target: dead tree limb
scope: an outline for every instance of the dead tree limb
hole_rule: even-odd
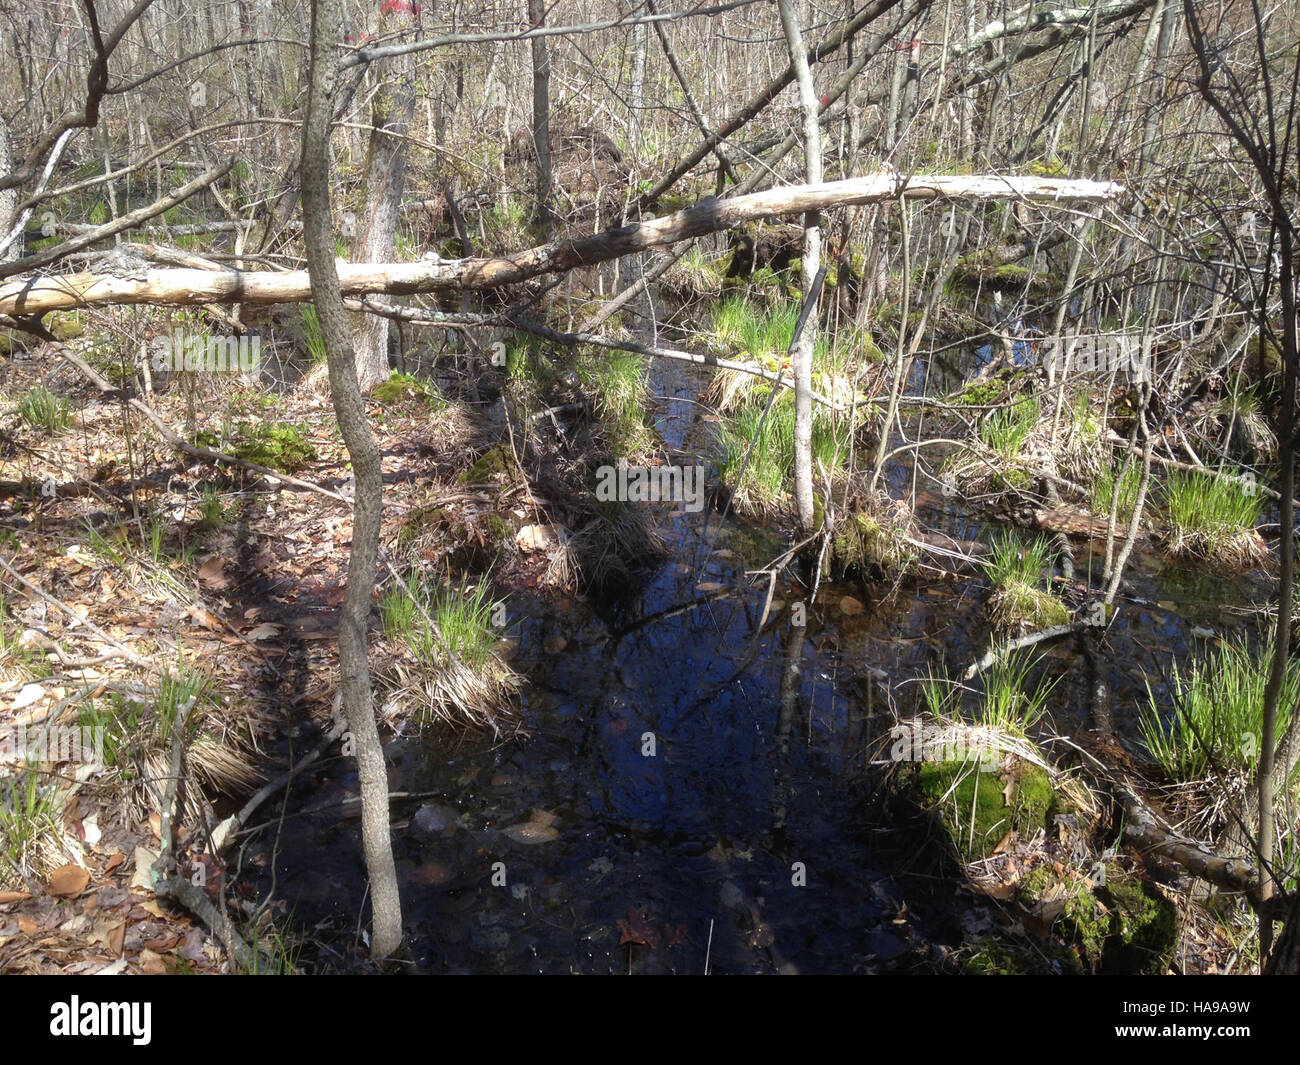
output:
[[[614,228],[589,237],[550,243],[505,256],[383,264],[337,264],[341,294],[355,296],[373,293],[408,294],[441,290],[485,290],[523,282],[544,274],[585,266],[731,228],[751,220],[896,199],[984,201],[1019,200],[1058,205],[1114,201],[1125,191],[1117,182],[1000,175],[919,175],[904,179],[891,172],[838,181],[785,187],[723,199],[709,198],[693,207],[643,223]],[[192,270],[132,271],[129,276],[82,273],[65,276],[16,278],[0,285],[0,315],[25,316],[98,305],[127,304],[187,305],[210,303],[276,304],[311,300],[311,287],[308,271],[256,272],[229,269],[220,271]]]

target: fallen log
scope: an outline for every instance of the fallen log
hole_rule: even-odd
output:
[[[733,227],[748,221],[892,199],[987,201],[1014,199],[1050,204],[1110,202],[1123,194],[1124,188],[1115,182],[998,175],[940,175],[905,178],[891,172],[832,182],[784,187],[723,199],[710,197],[696,206],[642,223],[610,229],[590,237],[554,242],[504,256],[445,260],[435,258],[411,263],[340,263],[338,270],[342,295],[357,296],[374,293],[409,294],[441,290],[484,290],[525,281],[541,275],[586,266]],[[0,314],[17,318],[85,307],[118,304],[189,305],[207,303],[269,304],[310,301],[311,291],[307,270],[277,273],[237,270],[147,270],[14,278],[0,285]]]

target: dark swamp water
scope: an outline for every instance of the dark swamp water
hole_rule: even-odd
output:
[[[643,586],[599,607],[510,596],[512,667],[526,677],[521,713],[527,736],[503,741],[394,738],[391,788],[412,796],[393,803],[394,844],[402,886],[408,956],[417,971],[475,973],[929,972],[949,970],[963,941],[996,925],[996,914],[946,867],[922,822],[886,823],[872,797],[868,746],[892,725],[891,705],[910,717],[917,705],[916,677],[932,667],[956,675],[988,646],[984,580],[925,575],[873,597],[859,585],[824,584],[802,630],[791,624],[790,603],[807,593],[779,582],[767,624],[758,629],[767,583],[747,578],[788,546],[779,535],[709,510],[688,514],[679,506],[661,510],[669,557]],[[250,870],[278,844],[274,886],[298,929],[329,948],[307,961],[337,968],[358,949],[365,889],[358,806],[339,802],[358,789],[345,761],[337,759],[296,785],[279,838],[268,832],[250,847],[245,877],[260,898],[273,887],[270,869]],[[1148,682],[1159,694],[1172,658],[1246,623],[1244,608],[1267,597],[1267,587],[1251,578],[1166,569],[1152,557],[1133,564],[1108,640],[1115,726],[1135,751],[1137,712]],[[677,363],[654,361],[650,368],[656,426],[672,463],[703,463],[714,483],[707,412],[694,403],[706,379]],[[1057,732],[1082,727],[1086,692],[1083,665],[1066,645],[1045,656],[1035,675],[1060,679],[1049,706]],[[968,541],[986,529],[929,485],[916,510],[923,526]],[[890,470],[894,496],[910,492],[911,467]],[[844,594],[866,599],[866,612],[850,618],[837,607]],[[1087,554],[1077,557],[1076,581],[1087,581]],[[965,372],[988,354],[971,351]]]

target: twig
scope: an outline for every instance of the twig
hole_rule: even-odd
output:
[[[962,681],[969,681],[1002,657],[1015,651],[1082,630],[1087,624],[1083,622],[1076,622],[1068,624],[1050,627],[1006,643],[992,645],[984,656],[965,670],[962,676]]]

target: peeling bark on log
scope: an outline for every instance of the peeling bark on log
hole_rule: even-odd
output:
[[[648,222],[611,229],[590,237],[551,243],[505,256],[388,264],[340,264],[338,270],[342,295],[354,296],[372,293],[403,294],[459,289],[482,290],[522,282],[546,273],[585,266],[726,229],[759,218],[802,214],[842,205],[858,205],[896,198],[983,201],[1021,199],[1047,204],[1110,202],[1122,195],[1125,189],[1115,182],[997,175],[952,175],[916,176],[906,181],[891,172],[832,182],[779,188],[721,200],[710,198],[693,207]],[[152,270],[124,277],[92,273],[13,279],[0,286],[0,315],[21,316],[99,305],[123,304],[280,303],[309,301],[312,295],[307,272],[250,272],[231,269],[218,272],[197,270]]]

